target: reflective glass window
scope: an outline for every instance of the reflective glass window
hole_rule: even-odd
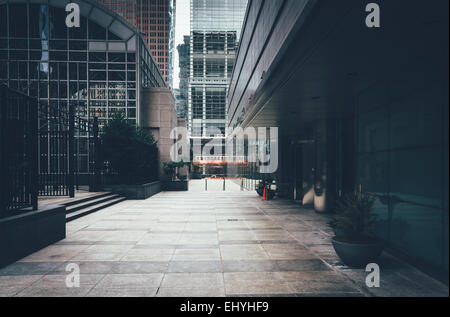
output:
[[[10,37],[25,38],[28,36],[28,22],[26,18],[27,12],[27,4],[9,4],[9,31]]]
[[[106,40],[106,29],[102,27],[96,23],[90,20],[89,21],[89,39],[98,40]]]

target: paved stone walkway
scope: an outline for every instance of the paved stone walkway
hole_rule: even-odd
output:
[[[448,287],[428,277],[420,272],[388,255],[384,255],[380,262],[381,268],[381,289],[369,289],[365,287],[365,271],[346,268],[341,264],[330,244],[331,233],[327,226],[327,217],[300,207],[293,202],[280,200],[263,203],[255,193],[241,192],[238,185],[227,183],[228,192],[220,192],[220,184],[213,185],[208,193],[204,193],[204,182],[195,181],[191,183],[191,191],[183,193],[162,193],[146,201],[127,201],[67,224],[67,238],[1,270],[0,275],[0,296],[188,296],[379,296],[448,296]],[[81,272],[81,284],[79,288],[66,288],[67,266],[70,262],[78,264]]]

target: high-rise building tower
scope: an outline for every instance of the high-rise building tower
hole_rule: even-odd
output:
[[[188,110],[189,87],[190,69],[190,36],[184,36],[184,43],[177,46],[179,57],[179,66],[180,70],[179,75],[180,82],[179,83],[179,90],[176,96],[177,106],[177,110],[178,116],[182,118],[186,118]]]
[[[154,58],[157,63],[166,82],[172,87],[172,82],[174,45],[175,27],[175,16],[176,0],[95,0],[125,18],[132,24],[138,28],[145,38]]]
[[[176,32],[175,34],[176,26],[176,0],[170,0],[169,11],[170,18],[169,29],[169,48],[168,56],[169,60],[168,69],[168,82],[170,87],[173,88],[173,81],[175,56],[176,50],[175,42]]]
[[[230,79],[235,63],[236,54],[248,0],[191,0],[191,23],[190,56],[189,100],[188,121],[188,129],[191,138],[196,139],[200,138],[204,140],[225,138],[225,129],[227,122],[227,96]]]

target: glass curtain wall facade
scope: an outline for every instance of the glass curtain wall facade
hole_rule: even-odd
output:
[[[168,81],[169,87],[173,88],[174,73],[175,53],[176,47],[175,42],[176,32],[175,34],[176,28],[176,0],[170,0],[169,5],[169,36],[168,59]]]
[[[379,224],[377,234],[392,246],[417,259],[448,270],[449,249],[448,240],[449,235],[448,202],[448,94],[444,94],[449,82],[443,83],[440,76],[419,64],[415,68],[405,69],[396,76],[392,76],[387,82],[378,83],[369,89],[361,93],[358,99],[357,130],[358,140],[357,149],[357,183],[365,186],[368,191],[377,195],[375,210]],[[419,69],[421,76],[416,76]]]
[[[177,99],[177,113],[180,118],[186,118],[188,110],[188,98],[190,71],[190,36],[184,36],[184,43],[177,46],[179,57],[179,66],[180,70],[179,77],[180,81],[179,86],[179,93]]]
[[[133,25],[137,27],[137,19],[138,15],[137,10],[137,6],[138,0],[95,0],[98,2],[107,7],[124,18]]]
[[[46,0],[39,4],[34,1],[0,1],[0,83],[4,83],[11,88],[36,98],[43,104],[47,104],[52,108],[68,109],[72,107],[77,115],[88,120],[98,116],[100,127],[117,113],[123,113],[134,124],[139,123],[140,91],[141,87],[165,87],[165,82],[143,38],[129,25],[119,17],[111,15],[93,2],[85,0],[79,2],[81,10],[80,28],[67,28],[65,24],[66,13],[62,2],[50,6]],[[80,172],[87,172],[88,164],[86,154],[86,162],[80,167]],[[87,153],[88,149],[83,147],[82,152]]]
[[[134,26],[138,28],[143,35],[163,75],[166,82],[172,87],[173,62],[175,27],[175,16],[176,0],[95,0],[123,17]]]
[[[205,139],[225,137],[227,121],[227,114],[226,110],[228,89],[231,76],[234,66],[240,36],[247,5],[247,0],[191,0],[191,26],[190,49],[190,72],[189,89],[188,128],[191,138],[201,138]]]

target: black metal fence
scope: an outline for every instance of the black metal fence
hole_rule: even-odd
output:
[[[38,153],[37,138],[37,128],[38,104],[36,100],[11,90],[2,85],[0,88],[0,202],[0,217],[14,210],[37,210],[37,184],[38,180],[37,171],[37,157]]]
[[[16,210],[37,209],[37,196],[67,196],[74,197],[76,188],[80,186],[80,170],[82,158],[86,163],[83,172],[83,178],[90,191],[99,191],[101,176],[100,177],[101,165],[99,154],[99,131],[97,118],[89,121],[74,115],[75,106],[69,105],[61,108],[51,104],[40,103],[35,99],[12,90],[5,86],[0,86],[0,187],[0,215]]]
[[[99,146],[98,137],[98,120],[89,121],[74,115],[76,108],[75,104],[71,104],[67,107],[60,107],[49,104],[40,104],[38,109],[39,111],[39,126],[38,130],[39,140],[39,175],[38,180],[39,196],[67,196],[74,197],[76,188],[80,187],[80,173],[85,181],[87,179],[89,190],[93,191],[98,190],[99,185],[96,159],[98,159]],[[83,159],[86,162],[85,167],[81,167]]]

